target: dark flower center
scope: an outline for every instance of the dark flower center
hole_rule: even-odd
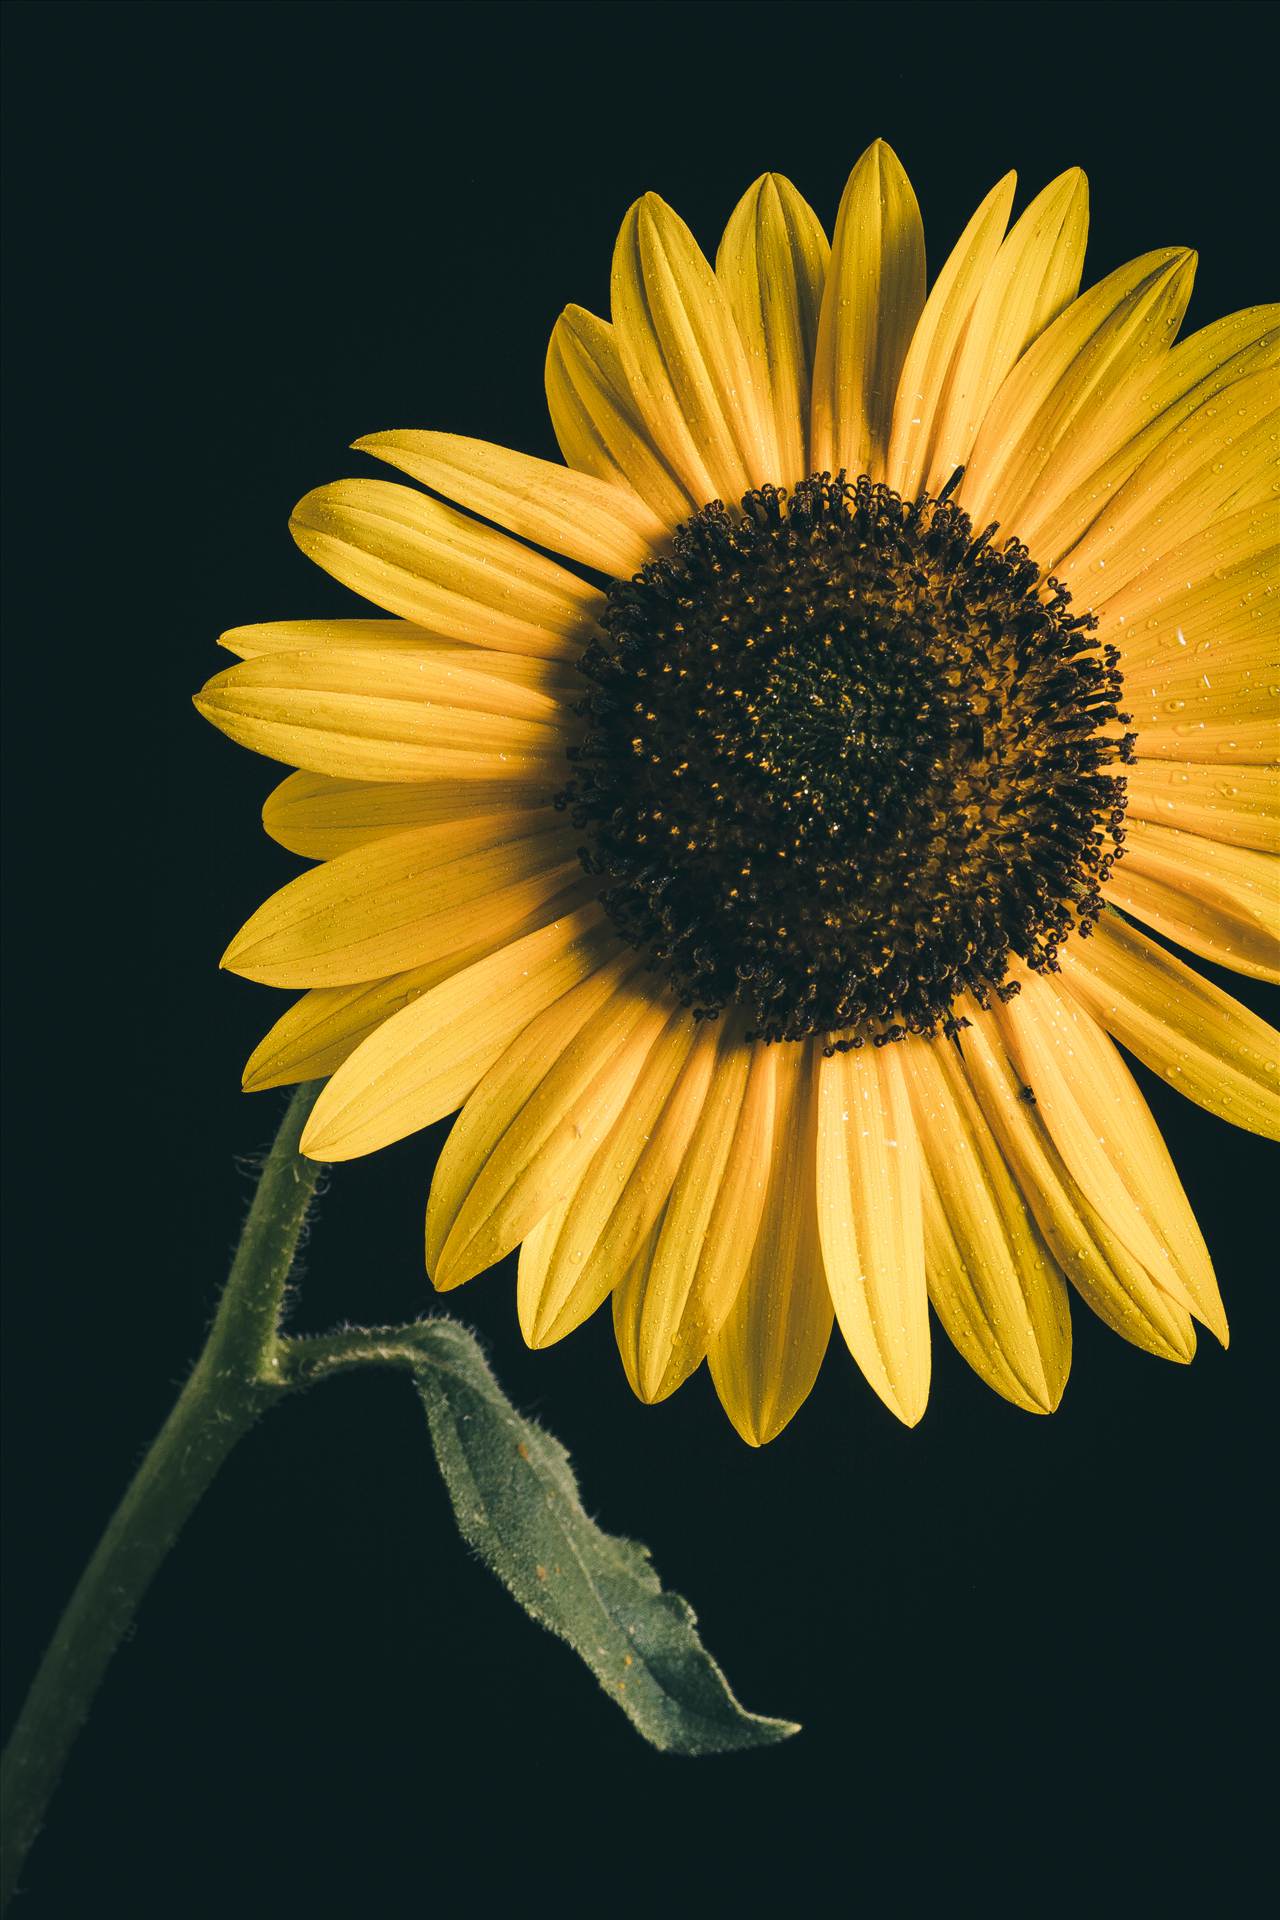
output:
[[[1013,539],[997,548],[947,496],[906,502],[882,484],[822,475],[785,491],[763,486],[732,512],[717,502],[701,509],[675,533],[673,553],[611,589],[602,640],[584,652],[583,740],[571,752],[573,778],[559,798],[585,836],[581,856],[621,934],[650,954],[688,1004],[708,1015],[736,1003],[769,1041],[823,1033],[841,1045],[946,1027],[959,994],[1001,992],[1013,954],[1043,969],[1071,930],[1089,929],[1122,834],[1125,783],[1114,767],[1132,756],[1132,737],[1120,734],[1118,655],[1093,639],[1094,615],[1070,617],[1070,596]]]

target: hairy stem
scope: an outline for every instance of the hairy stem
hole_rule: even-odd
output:
[[[298,1155],[298,1143],[320,1085],[314,1082],[296,1089],[265,1163],[208,1339],[170,1415],[143,1460],[77,1586],[37,1673],[4,1756],[2,1785],[3,1861],[0,1871],[0,1908],[7,1904],[77,1734],[112,1658],[159,1566],[227,1455],[267,1405],[290,1390],[282,1374],[279,1317],[300,1234],[322,1169]]]
[[[410,1369],[422,1363],[422,1346],[431,1326],[440,1324],[438,1318],[393,1327],[349,1328],[331,1334],[281,1340],[278,1351],[279,1377],[287,1389],[300,1390],[341,1373],[368,1366],[389,1366]]]

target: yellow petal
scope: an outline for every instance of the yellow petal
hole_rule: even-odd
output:
[[[1010,171],[988,194],[970,220],[932,288],[911,341],[897,389],[886,472],[887,483],[907,499],[916,497],[931,473],[931,456],[952,386],[951,377],[1004,236],[1016,184],[1016,174]]]
[[[529,1328],[545,1286],[548,1268],[574,1195],[571,1191],[552,1207],[535,1226],[528,1231],[519,1246],[517,1266],[517,1307],[521,1329],[528,1345],[535,1345],[529,1336]],[[580,1285],[572,1299],[574,1314],[568,1331],[573,1330],[598,1309],[608,1295],[608,1287],[601,1290]]]
[[[1258,978],[1280,982],[1280,865],[1275,856],[1221,843],[1132,819],[1125,826],[1125,854],[1101,888],[1106,900],[1200,956]]]
[[[709,1367],[719,1398],[740,1436],[753,1447],[767,1444],[782,1431],[812,1389],[828,1344],[834,1311],[824,1277],[816,1210],[817,1054],[812,1046],[786,1045],[778,1049],[775,1127],[766,1198],[746,1274],[730,1312],[708,1350]]]
[[[665,1220],[665,1204],[614,1289],[612,1296],[612,1317],[615,1340],[629,1385],[638,1398],[645,1399],[641,1384],[639,1343],[652,1262]]]
[[[1177,548],[1133,578],[1127,586],[1098,605],[1102,637],[1120,648],[1126,677],[1177,672],[1212,673],[1217,647],[1224,641],[1244,638],[1255,631],[1269,634],[1274,649],[1280,613],[1275,604],[1278,551],[1276,520],[1265,508],[1253,507],[1241,513],[1224,515],[1189,534]]]
[[[1226,1322],[1204,1242],[1145,1101],[1111,1041],[1089,1015],[1052,983],[1019,970],[1023,992],[994,1010],[994,1018],[1018,1072],[1034,1093],[1037,1114],[1074,1179],[1111,1232],[1181,1306],[1210,1327],[1225,1344]]]
[[[1072,1355],[1069,1305],[1062,1277],[1047,1255],[1038,1232],[963,1073],[959,1055],[951,1042],[908,1039],[900,1044],[925,1163],[924,1220],[929,1299],[958,1351],[994,1390],[1024,1410],[1043,1413],[1055,1410],[1064,1389]]]
[[[1144,760],[1189,761],[1198,764],[1220,764],[1231,769],[1266,766],[1276,760],[1276,722],[1268,715],[1209,720],[1201,718],[1183,719],[1181,714],[1173,714],[1167,727],[1145,729],[1138,744]]]
[[[963,334],[958,341],[940,403],[928,459],[923,469],[928,489],[936,494],[958,467],[968,465],[985,418],[1003,383],[1030,347],[1077,297],[1088,229],[1088,186],[1083,172],[1073,167],[1046,186],[1024,211],[991,260],[986,260]]]
[[[344,653],[363,648],[382,654],[434,655],[438,662],[454,664],[519,687],[527,687],[564,702],[581,696],[582,683],[573,665],[563,660],[502,652],[439,636],[411,623],[392,619],[300,620],[261,623],[229,629],[219,636],[219,644],[243,659],[283,653],[315,653],[331,648]]]
[[[285,620],[247,624],[228,629],[219,636],[218,645],[244,659],[267,653],[309,651],[329,646],[345,649],[366,646],[395,651],[406,648],[420,650],[454,646],[460,643],[444,641],[420,627],[397,619],[372,618],[368,619],[319,619]]]
[[[1081,489],[1093,489],[1100,467],[1109,466],[1121,450],[1131,472],[1141,457],[1133,443],[1140,424],[1150,419],[1153,389],[1168,392],[1168,369],[1176,360],[1175,340],[1191,293],[1197,255],[1186,252],[1177,257],[1107,323],[1085,348],[1080,362],[1063,383],[1064,391],[1082,384],[1085,397],[1059,433],[1047,462],[1036,451],[1024,455],[1020,478],[1008,477],[1009,487],[1022,486],[1017,513],[1021,534],[1045,566],[1070,547],[1060,516],[1063,500],[1079,499]],[[1166,431],[1151,437],[1151,447],[1167,440],[1177,407],[1166,410]],[[1215,390],[1213,381],[1199,384],[1201,400]],[[1195,409],[1185,404],[1183,416]],[[1086,513],[1082,525],[1094,516]]]
[[[304,858],[324,860],[414,826],[428,826],[512,811],[545,808],[555,796],[550,781],[439,781],[417,784],[343,780],[305,771],[289,775],[266,799],[262,816],[265,831],[278,843]]]
[[[629,485],[587,474],[487,442],[442,432],[395,430],[364,436],[354,446],[390,463],[437,492],[519,536],[601,572],[628,578],[669,545],[666,526]]]
[[[437,1162],[428,1205],[426,1227],[427,1268],[434,1276],[440,1254],[478,1172],[522,1108],[587,1023],[622,991],[640,963],[637,954],[628,947],[592,970],[525,1023],[477,1083]]]
[[[616,989],[548,1063],[536,1086],[514,1100],[511,1091],[523,1079],[523,1061],[502,1059],[479,1086],[455,1126],[439,1166],[448,1158],[447,1188],[457,1197],[450,1219],[438,1208],[432,1226],[444,1235],[430,1271],[438,1290],[453,1289],[502,1258],[575,1186],[619,1116],[671,1011],[670,999],[655,997],[649,981],[631,979]],[[495,1141],[491,1136],[500,1110],[508,1121]]]
[[[761,175],[732,213],[717,253],[716,268],[754,374],[762,425],[772,434],[769,449],[774,468],[765,477],[788,488],[807,476],[807,431],[814,350],[830,247],[817,216],[789,180],[778,174]]]
[[[689,1110],[677,1094],[697,1039],[697,1024],[687,1009],[677,1008],[651,1049],[626,1106],[551,1224],[543,1223],[536,1246],[522,1248],[517,1299],[522,1332],[529,1346],[540,1349],[562,1338],[595,1311],[628,1266],[667,1196],[674,1165],[663,1191],[648,1190],[645,1214],[632,1209],[632,1232],[626,1258],[598,1259],[601,1240],[662,1126],[673,1094],[681,1111]],[[699,1074],[704,1096],[714,1054],[714,1043],[702,1042],[705,1067]]]
[[[1159,1127],[1119,1051],[1100,1026],[1069,992],[1054,986],[1074,1025],[1076,1041],[1101,1108],[1109,1103],[1124,1116],[1124,1150],[1121,1166],[1140,1205],[1154,1218],[1158,1218],[1184,1286],[1188,1308],[1226,1347],[1229,1337],[1228,1323],[1208,1250]]]
[[[247,1091],[329,1077],[383,1023],[444,981],[497,951],[579,910],[590,897],[591,883],[583,877],[551,901],[542,903],[516,923],[482,941],[470,943],[425,964],[368,983],[310,990],[296,1000],[263,1038],[246,1065],[242,1083]],[[455,1105],[471,1090],[465,1086]]]
[[[1186,1363],[1194,1354],[1196,1342],[1190,1317],[1107,1228],[1064,1163],[1034,1105],[1030,1104],[995,1024],[973,1004],[962,1008],[970,1023],[960,1038],[965,1071],[984,1115],[1055,1259],[1094,1312],[1129,1342],[1158,1356]]]
[[[430,653],[439,665],[453,665],[520,688],[527,688],[566,705],[580,698],[584,687],[575,665],[566,660],[505,652],[443,637],[410,622],[394,619],[356,619],[348,620],[288,620],[260,623],[229,629],[220,635],[218,645],[246,660],[269,654],[313,654],[331,649],[343,654],[366,649],[376,654],[418,656]]]
[[[1231,1123],[1280,1140],[1280,1036],[1264,1020],[1115,914],[1103,914],[1089,939],[1068,941],[1061,954],[1062,978],[1075,997],[1123,1046],[1176,1089]]]
[[[1148,570],[1195,538],[1215,516],[1241,513],[1266,501],[1275,481],[1280,442],[1280,371],[1270,370],[1249,375],[1207,399],[1147,455],[1055,570],[1083,606],[1104,604]]]
[[[439,654],[330,649],[305,653],[269,654],[245,660],[213,677],[194,700],[200,713],[241,745],[308,770],[356,780],[419,781],[429,778],[484,781],[541,778],[560,785],[573,717],[544,693],[510,685]]]
[[[232,942],[220,964],[243,977],[278,986],[341,986],[398,972],[510,928],[540,902],[552,900],[580,870],[572,838],[559,823],[537,834],[528,831],[539,815],[511,815],[508,838],[498,841],[493,817],[415,829],[359,847],[297,877],[263,904]]]
[[[838,212],[815,352],[808,466],[812,471],[847,471],[851,479],[865,473],[882,479],[900,375],[925,299],[925,258],[923,229],[915,195],[895,152],[879,139],[865,151],[849,178]]]
[[[1280,308],[1260,306],[1224,317],[1189,337],[1147,370],[1147,376],[1117,397],[1113,418],[1100,419],[1095,460],[1081,479],[1044,509],[1034,526],[1034,552],[1043,569],[1050,572],[1081,537],[1129,475],[1205,401],[1246,375],[1276,364],[1280,356]]]
[[[388,481],[341,480],[307,494],[294,510],[290,528],[301,550],[343,584],[387,610],[458,641],[541,658],[575,659],[591,636],[605,596],[572,573],[512,539],[412,489]]]
[[[765,436],[750,366],[725,294],[685,223],[658,195],[649,192],[633,205],[623,222],[613,256],[612,311],[619,356],[646,431],[686,489],[702,502],[718,497],[731,505],[753,486],[771,477],[772,435]]]
[[[1212,840],[1271,853],[1280,853],[1280,776],[1273,767],[1234,767],[1205,763],[1141,760],[1125,770],[1128,816],[1205,836]]]
[[[874,1390],[896,1416],[912,1427],[921,1419],[928,1399],[931,1362],[922,1214],[922,1160],[897,1045],[834,1054],[822,1062],[818,1148],[818,1211],[826,1275],[840,1326],[852,1354]]]
[[[1148,1215],[1159,1220],[1187,1295],[1183,1303],[1226,1347],[1229,1337],[1228,1323],[1208,1251],[1161,1132],[1118,1049],[1091,1016],[1081,1010],[1072,997],[1055,988],[1074,1021],[1077,1048],[1084,1059],[1092,1090],[1097,1089],[1100,1108],[1108,1103],[1124,1117],[1124,1152],[1120,1163],[1135,1196]]]
[[[391,1007],[334,1074],[311,1115],[302,1149],[312,1158],[338,1162],[363,1155],[433,1123],[459,1107],[508,1046],[529,1023],[617,955],[618,945],[596,904],[573,909],[533,930],[492,942],[487,952],[468,949],[463,966],[452,966],[397,1010]],[[372,990],[388,994],[405,975]]]
[[[301,995],[271,1027],[250,1056],[242,1076],[243,1089],[254,1092],[311,1079],[328,1078],[383,1021],[477,957],[475,947],[467,947],[418,968],[392,975],[383,980],[346,987],[311,989]]]
[[[746,1271],[765,1198],[773,1136],[777,1048],[744,1042],[732,1029],[720,1035],[717,1066],[684,1163],[672,1189],[663,1218],[661,1233],[644,1277],[643,1298],[637,1309],[636,1357],[633,1384],[640,1397],[651,1403],[671,1394],[701,1362],[731,1308]]]
[[[1188,647],[1169,651],[1161,660],[1125,666],[1124,705],[1140,740],[1147,731],[1165,729],[1173,715],[1183,724],[1228,722],[1233,718],[1271,718],[1280,754],[1280,688],[1275,664],[1280,660],[1280,630],[1267,632],[1270,622],[1240,623],[1208,638],[1187,635]]]
[[[1022,990],[1012,1001],[996,1006],[991,1019],[1022,1083],[1032,1091],[1038,1117],[1071,1176],[1128,1252],[1186,1309],[1192,1309],[1166,1237],[1165,1225],[1142,1190],[1129,1146],[1130,1125],[1141,1097],[1135,1088],[1118,1092],[1109,1080],[1089,1078],[1090,1063],[1097,1051],[1084,1022],[1075,1018],[1073,1006],[1041,978],[1018,969]]]
[[[1067,308],[1028,350],[1002,384],[983,420],[958,498],[979,527],[997,520],[1005,533],[1032,541],[1038,521],[1063,493],[1094,468],[1105,449],[1099,445],[1098,428],[1119,396],[1132,392],[1134,381],[1170,349],[1189,297],[1196,257],[1184,249],[1167,249],[1147,255],[1117,270]]]
[[[580,307],[568,306],[552,331],[546,363],[546,391],[553,428],[567,463],[581,472],[630,486],[668,528],[676,527],[704,502],[688,493],[667,464],[642,421],[622,367],[613,327]]]
[[[627,1182],[599,1233],[590,1260],[591,1279],[581,1284],[616,1287],[622,1283],[664,1213],[670,1192],[687,1156],[707,1102],[720,1049],[720,1037],[712,1023],[703,1022],[678,1079]],[[604,1200],[598,1188],[584,1183],[575,1199],[575,1219],[567,1221],[565,1246],[571,1255],[578,1237],[595,1230],[594,1210]],[[566,1331],[575,1300],[570,1292],[553,1322],[545,1313],[538,1319],[536,1344],[548,1344]],[[556,1286],[556,1275],[548,1269],[547,1284]]]

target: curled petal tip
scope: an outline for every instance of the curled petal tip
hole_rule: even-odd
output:
[[[522,1333],[527,1346],[534,1351],[543,1351],[554,1343],[554,1319],[549,1324],[545,1315],[539,1315],[528,1327],[522,1326]]]
[[[889,142],[882,136],[877,136],[868,146],[863,157],[869,159],[874,159],[877,164],[882,164],[886,159],[897,165],[901,165],[895,150]]]
[[[316,1128],[309,1124],[304,1130],[299,1145],[299,1151],[302,1156],[316,1162],[328,1162],[335,1158],[334,1154],[326,1148],[323,1136],[323,1128]]]
[[[465,1248],[452,1250],[446,1245],[435,1262],[434,1271],[428,1260],[428,1276],[437,1291],[444,1292],[453,1290],[475,1276],[475,1270],[467,1264]]]

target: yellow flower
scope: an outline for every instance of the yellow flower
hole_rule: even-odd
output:
[[[330,1075],[302,1145],[324,1161],[365,1154],[461,1108],[430,1188],[426,1261],[437,1288],[453,1289],[520,1245],[517,1309],[532,1346],[558,1341],[611,1296],[618,1343],[634,1391],[654,1402],[707,1362],[730,1419],[753,1445],[776,1436],[811,1390],[835,1320],[874,1392],[908,1425],[922,1417],[930,1378],[929,1304],[964,1357],[999,1394],[1033,1412],[1057,1406],[1071,1359],[1067,1282],[1116,1332],[1155,1355],[1188,1361],[1198,1319],[1225,1342],[1226,1321],[1206,1249],[1155,1123],[1113,1040],[1225,1120],[1280,1135],[1275,1036],[1261,1020],[1148,934],[1255,977],[1280,978],[1273,801],[1278,308],[1250,308],[1174,344],[1196,262],[1184,248],[1149,252],[1080,295],[1088,199],[1078,170],[1049,184],[1008,230],[1014,175],[986,196],[927,294],[920,212],[899,161],[878,141],[853,169],[831,240],[788,180],[764,175],[734,209],[712,269],[676,213],[649,194],[627,213],[613,259],[611,324],[569,306],[550,339],[546,392],[565,467],[452,434],[395,430],[356,443],[432,491],[360,478],[309,493],[292,520],[302,551],[393,618],[268,623],[224,636],[242,662],[211,680],[196,704],[236,741],[298,767],[265,804],[267,832],[317,865],[270,898],[233,941],[223,964],[254,981],[305,990],[248,1062],[249,1088]]]

